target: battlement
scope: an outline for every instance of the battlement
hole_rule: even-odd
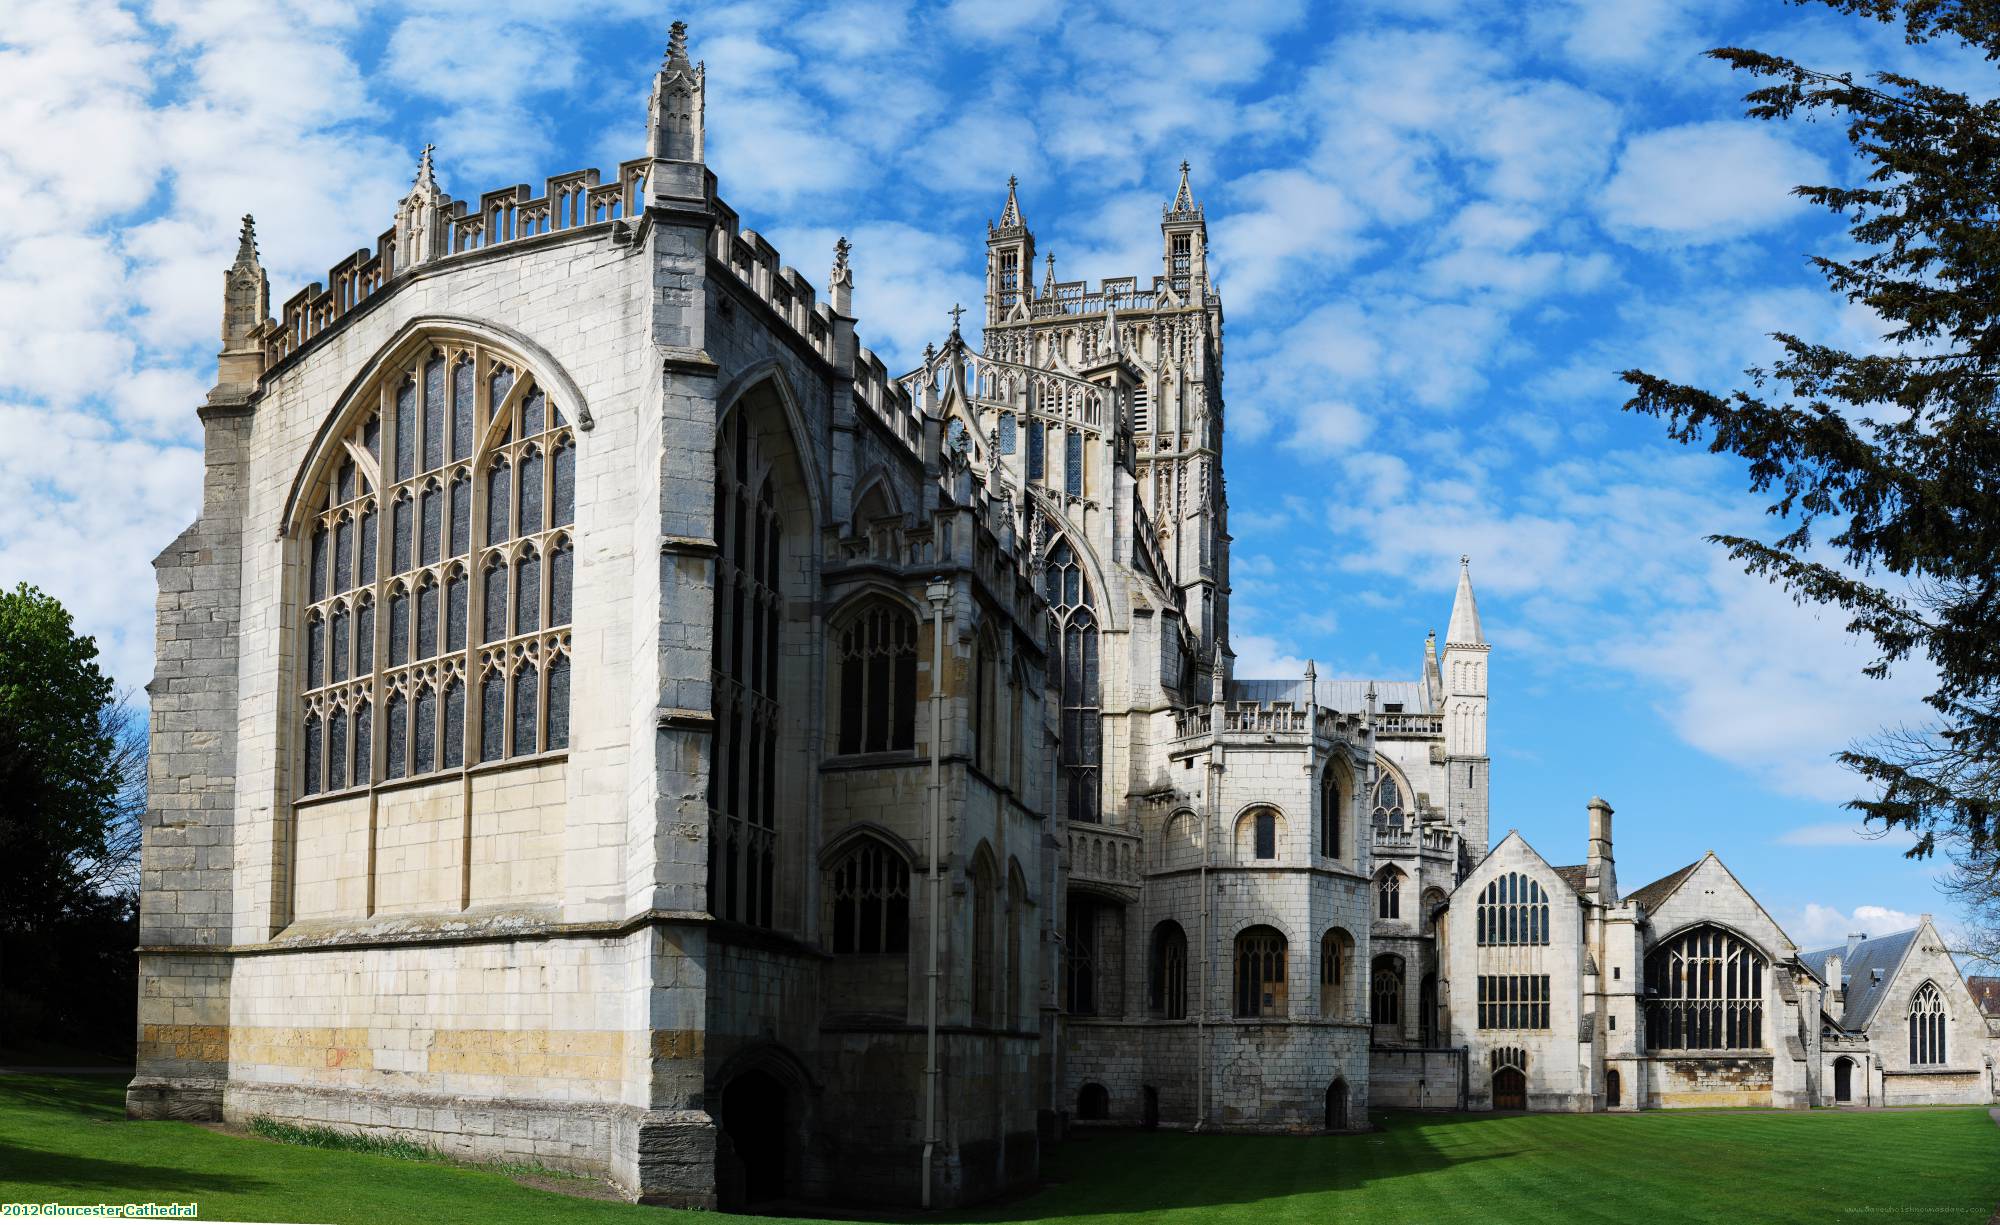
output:
[[[267,321],[259,335],[267,370],[296,353],[340,319],[387,288],[395,278],[432,259],[462,255],[529,238],[629,219],[642,211],[646,159],[621,162],[615,181],[604,183],[599,169],[572,170],[546,179],[540,196],[526,183],[481,194],[476,205],[435,190],[427,148],[412,195],[403,202],[396,224],[380,236],[373,251],[362,247],[332,266],[325,282],[313,282],[286,300],[277,319]],[[419,199],[428,185],[431,198]]]
[[[610,182],[596,168],[571,171],[546,178],[539,195],[526,183],[483,193],[475,203],[450,197],[434,184],[427,149],[411,194],[400,204],[396,223],[381,235],[374,249],[361,248],[331,267],[326,280],[300,289],[253,334],[267,372],[305,349],[336,323],[423,265],[447,266],[510,244],[594,228],[616,237],[632,235],[645,218],[650,159],[622,161]],[[834,314],[807,279],[781,261],[778,251],[753,230],[741,228],[739,215],[716,193],[714,175],[706,176],[707,206],[716,219],[708,240],[712,267],[726,270],[823,360],[836,365]],[[922,424],[910,396],[873,352],[857,345],[852,379],[857,400],[913,449],[921,444]]]

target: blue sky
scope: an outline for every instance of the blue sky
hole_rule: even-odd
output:
[[[1871,682],[1840,628],[1737,573],[1703,535],[1763,528],[1737,464],[1666,443],[1658,423],[1626,417],[1614,371],[1631,365],[1721,388],[1768,354],[1771,329],[1852,346],[1875,344],[1877,321],[1823,292],[1804,256],[1845,246],[1839,226],[1786,194],[1796,182],[1853,181],[1857,169],[1836,126],[1760,124],[1740,117],[1744,82],[1699,54],[1720,43],[1782,51],[1832,71],[1892,68],[1989,94],[1992,68],[1946,48],[1907,48],[1886,29],[1773,2],[1306,5],[1260,0],[1205,7],[1136,3],[684,5],[617,3],[14,0],[0,55],[0,415],[0,582],[32,581],[66,600],[130,687],[150,675],[152,558],[196,513],[201,469],[194,409],[213,377],[221,283],[241,213],[255,212],[275,304],[387,228],[423,142],[436,142],[442,184],[459,197],[641,152],[646,90],[674,16],[708,67],[709,156],[726,199],[817,283],[837,234],[852,238],[862,339],[900,369],[979,291],[984,226],[1017,173],[1025,215],[1064,279],[1155,272],[1158,212],[1183,157],[1193,163],[1226,312],[1227,469],[1235,545],[1234,642],[1242,674],[1415,675],[1425,629],[1444,626],[1460,553],[1470,554],[1492,642],[1495,834],[1515,826],[1556,863],[1581,859],[1586,798],[1600,792],[1617,806],[1620,875],[1629,888],[1715,848],[1802,944],[1891,927],[1944,904],[1895,844],[1856,838],[1834,752],[1883,723],[1920,716],[1921,674]]]

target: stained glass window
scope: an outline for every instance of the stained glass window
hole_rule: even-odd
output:
[[[524,662],[516,669],[512,697],[512,735],[510,754],[518,756],[536,752],[536,730],[538,710],[538,672],[533,662]]]
[[[425,376],[423,442],[424,469],[428,471],[441,467],[444,461],[445,407],[445,364],[442,357],[435,357],[426,365]]]

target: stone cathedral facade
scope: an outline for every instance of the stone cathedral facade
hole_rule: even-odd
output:
[[[201,409],[208,469],[200,518],[162,554],[142,910],[140,1064],[127,1101],[135,1117],[276,1118],[412,1136],[452,1152],[603,1172],[635,1199],[730,1208],[779,1199],[961,1204],[1033,1179],[1044,1144],[1095,1122],[1258,1129],[1361,1129],[1381,1106],[1624,1109],[1718,1101],[1989,1100],[1995,1033],[1928,930],[1802,954],[1712,856],[1628,895],[1616,887],[1609,806],[1592,802],[1587,863],[1553,868],[1512,833],[1489,852],[1488,645],[1464,565],[1442,645],[1429,640],[1413,680],[1239,679],[1231,667],[1221,300],[1187,166],[1161,211],[1159,265],[1095,284],[1057,279],[1011,186],[987,244],[980,347],[953,323],[917,369],[894,375],[860,340],[844,241],[820,292],[728,206],[704,161],[705,77],[678,25],[651,94],[645,157],[460,200],[445,193],[426,155],[389,231],[273,312],[249,220],[225,284],[219,380]]]

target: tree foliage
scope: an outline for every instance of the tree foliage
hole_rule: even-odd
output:
[[[70,614],[53,598],[25,585],[0,593],[0,865],[4,865],[4,887],[0,887],[0,1042],[56,1040],[108,1051],[129,1047],[135,998],[136,881],[145,770],[145,725],[99,667],[94,639],[76,634]]]
[[[1779,584],[1798,601],[1840,608],[1852,632],[1874,643],[1873,677],[1917,656],[1936,673],[1930,724],[1891,730],[1838,756],[1869,785],[1850,805],[1881,827],[1916,831],[1912,856],[1925,858],[1944,844],[1972,865],[2000,859],[1995,793],[2000,791],[2000,359],[2000,105],[1892,72],[1857,80],[1753,49],[1719,48],[1707,54],[1765,82],[1746,95],[1750,116],[1775,121],[1831,116],[1841,122],[1865,177],[1858,186],[1804,185],[1795,193],[1845,219],[1856,252],[1812,258],[1831,290],[1874,313],[1886,326],[1879,349],[1858,354],[1787,332],[1773,335],[1783,355],[1769,367],[1746,370],[1747,386],[1721,395],[1632,369],[1622,375],[1634,390],[1626,409],[1662,418],[1673,438],[1744,459],[1754,492],[1776,494],[1769,510],[1788,529],[1774,539],[1714,536],[1750,572]],[[1901,26],[1910,44],[1946,37],[2000,59],[2000,12],[1948,0],[1816,0],[1843,13]]]

